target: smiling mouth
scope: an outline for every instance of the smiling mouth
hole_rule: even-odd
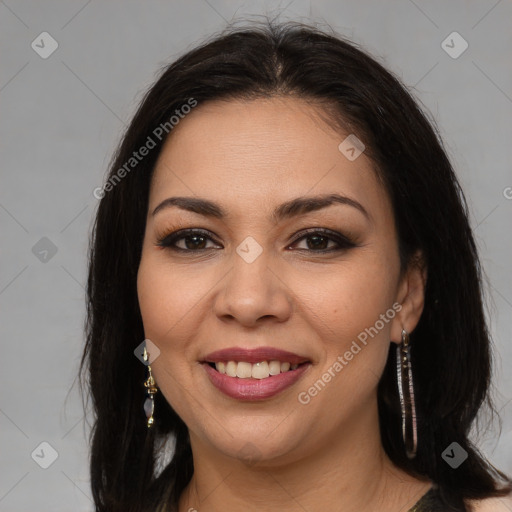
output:
[[[206,362],[211,368],[215,369],[218,373],[231,377],[241,379],[256,379],[260,380],[286,373],[292,372],[296,370],[300,367],[309,363],[308,361],[298,364],[296,363],[284,362],[277,360],[271,360],[267,361],[261,361],[256,363],[252,363],[243,361],[232,361]]]

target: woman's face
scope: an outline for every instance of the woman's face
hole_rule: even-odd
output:
[[[262,459],[267,463],[292,461],[352,435],[367,436],[377,428],[376,388],[387,358],[390,340],[399,342],[402,327],[411,332],[418,320],[406,305],[407,281],[400,279],[397,240],[390,201],[365,155],[351,150],[350,140],[339,146],[349,136],[323,121],[314,107],[299,99],[275,98],[268,100],[213,102],[198,106],[174,128],[161,153],[152,180],[142,257],[138,274],[138,296],[146,335],[161,351],[151,367],[160,391],[189,428],[193,449],[221,457]],[[342,198],[315,209],[307,202],[293,208],[293,201],[335,195]],[[163,203],[171,197],[194,199],[195,211],[178,201]],[[183,229],[201,230],[197,233],[182,233],[173,239],[169,235]],[[201,204],[201,200],[215,203],[215,208]]]

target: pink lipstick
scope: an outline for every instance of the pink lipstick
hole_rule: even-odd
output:
[[[296,383],[311,365],[308,358],[297,354],[270,347],[261,347],[249,350],[237,347],[212,352],[207,355],[202,362],[211,383],[219,390],[229,397],[239,400],[264,400],[274,396]]]

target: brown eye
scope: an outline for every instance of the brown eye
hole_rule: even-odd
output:
[[[314,250],[327,250],[329,243],[334,241],[328,237],[324,235],[309,235],[301,238],[306,241],[307,249]]]
[[[208,231],[195,229],[178,230],[158,239],[157,245],[178,252],[199,252],[206,251],[213,248],[222,248],[210,235]],[[327,253],[349,249],[357,245],[347,237],[341,234],[330,230],[315,228],[300,234],[303,235],[296,239],[289,247],[292,247],[302,240],[306,241],[306,246],[297,250],[315,253]],[[217,245],[208,247],[208,242],[212,242]]]
[[[190,229],[188,230],[180,230],[165,236],[158,240],[157,245],[163,247],[168,248],[172,250],[186,252],[198,252],[210,249],[212,247],[207,247],[207,241],[215,241],[208,235],[207,231]],[[182,241],[181,247],[177,245]]]
[[[347,237],[339,233],[328,230],[315,228],[315,229],[307,231],[306,234],[302,233],[302,236],[296,239],[290,247],[296,244],[302,240],[306,240],[306,248],[301,248],[298,250],[305,250],[311,252],[316,252],[321,253],[338,251],[354,247],[357,245]],[[327,248],[330,242],[334,243],[334,247]]]

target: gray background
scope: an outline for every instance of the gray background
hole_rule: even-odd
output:
[[[0,191],[0,220],[2,228],[0,298],[2,351],[0,381],[2,391],[0,403],[1,454],[0,511],[92,511],[89,487],[86,436],[89,428],[84,419],[75,379],[83,343],[84,293],[87,239],[97,202],[91,192],[102,183],[110,156],[144,89],[154,80],[157,70],[208,35],[223,28],[232,17],[281,12],[281,19],[328,21],[335,30],[361,44],[416,91],[415,95],[435,117],[470,204],[471,217],[488,281],[489,322],[496,345],[496,402],[504,423],[500,434],[497,428],[481,437],[482,447],[495,464],[512,473],[512,280],[510,272],[512,245],[510,234],[512,206],[512,0],[446,1],[403,0],[246,2],[218,0],[179,2],[119,0],[28,1],[0,0],[0,39],[2,47],[0,70],[0,125],[2,184]],[[456,30],[470,45],[457,59],[449,55],[440,44]],[[58,42],[57,50],[44,60],[30,45],[44,31]],[[48,442],[59,456],[46,470],[39,465],[52,462],[50,449],[39,443]],[[453,51],[460,49],[460,42],[447,40]]]

